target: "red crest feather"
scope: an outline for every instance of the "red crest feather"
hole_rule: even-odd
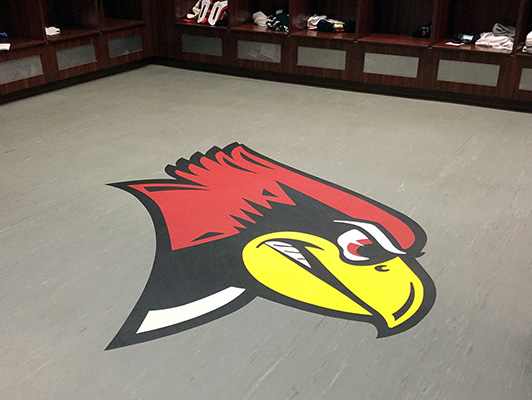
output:
[[[385,207],[361,196],[268,159],[240,145],[234,145],[222,150],[214,148],[205,155],[198,154],[193,157],[193,161],[180,160],[174,165],[165,169],[176,181],[156,181],[141,183],[129,183],[128,187],[150,198],[159,208],[165,221],[169,234],[171,249],[175,250],[235,235],[244,227],[236,218],[254,223],[251,214],[261,215],[250,202],[269,209],[273,203],[296,205],[279,185],[282,184],[311,197],[355,219],[379,224],[391,234],[402,248],[406,250],[414,244],[416,237],[411,228],[401,219],[384,209]]]

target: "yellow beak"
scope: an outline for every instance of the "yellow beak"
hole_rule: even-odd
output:
[[[283,295],[301,302],[331,310],[362,316],[381,316],[389,329],[397,327],[409,320],[421,307],[425,294],[425,289],[421,280],[414,272],[399,256],[383,263],[372,265],[355,265],[344,262],[340,256],[340,251],[334,243],[313,235],[296,232],[277,232],[258,237],[247,244],[243,251],[243,261],[250,274],[263,285]],[[333,278],[323,280],[323,274],[317,274],[319,267],[306,259],[298,248],[311,253]],[[291,246],[296,241],[300,246]]]

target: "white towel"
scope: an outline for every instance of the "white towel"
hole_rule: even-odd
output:
[[[47,36],[51,36],[60,34],[60,29],[52,26],[53,27],[47,27],[45,28],[46,34]]]
[[[532,32],[531,32],[527,35],[525,45],[530,48],[532,48]]]
[[[253,16],[252,15],[255,24],[262,27],[266,27],[266,23],[269,17],[262,12],[261,11],[254,13]]]
[[[496,36],[491,32],[485,32],[480,35],[480,39],[475,43],[478,46],[484,46],[499,50],[506,52],[511,52],[513,48],[513,38],[506,36]]]

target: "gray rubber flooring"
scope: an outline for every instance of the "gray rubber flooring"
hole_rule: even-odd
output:
[[[532,267],[531,263],[532,115],[467,106],[347,92],[223,76],[154,66],[137,70],[0,106],[0,303],[0,387],[3,399],[263,399],[378,399],[523,400],[532,398]],[[237,141],[271,158],[373,198],[411,217],[422,226],[429,238],[420,262],[435,281],[438,295],[433,309],[418,325],[401,334],[378,340],[371,324],[320,316],[258,298],[230,315],[194,329],[141,344],[104,351],[134,306],[151,271],[155,249],[153,224],[143,205],[131,195],[105,184],[129,180],[165,178],[164,167],[182,157]]]

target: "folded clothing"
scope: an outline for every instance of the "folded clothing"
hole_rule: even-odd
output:
[[[526,47],[532,48],[532,32],[530,32],[527,36],[525,42]]]
[[[270,29],[277,31],[281,31],[288,32],[289,28],[289,16],[288,12],[283,9],[278,9],[273,12],[273,14],[269,16],[266,22],[266,26]]]
[[[504,36],[495,36],[492,32],[481,33],[479,40],[474,44],[478,46],[483,46],[490,47],[494,49],[510,52],[512,51],[514,42],[512,37]]]
[[[325,15],[319,15],[315,14],[307,19],[307,28],[310,30],[318,30],[318,24],[322,21],[326,21],[330,24],[334,25],[335,24],[344,24],[344,22],[342,21],[329,18]]]
[[[348,22],[346,23],[342,21],[329,18],[325,15],[314,15],[309,17],[307,21],[307,28],[310,30],[316,30],[320,32],[346,32],[355,33],[355,22]]]
[[[51,36],[60,34],[60,29],[56,27],[52,26],[53,27],[46,27],[45,30],[47,36]]]
[[[268,16],[262,12],[261,11],[254,13],[252,16],[255,24],[262,27],[266,27],[267,25]]]
[[[497,23],[493,26],[492,31],[492,33],[496,36],[501,36],[514,37],[515,35],[516,28],[512,26],[505,26],[499,23]]]

